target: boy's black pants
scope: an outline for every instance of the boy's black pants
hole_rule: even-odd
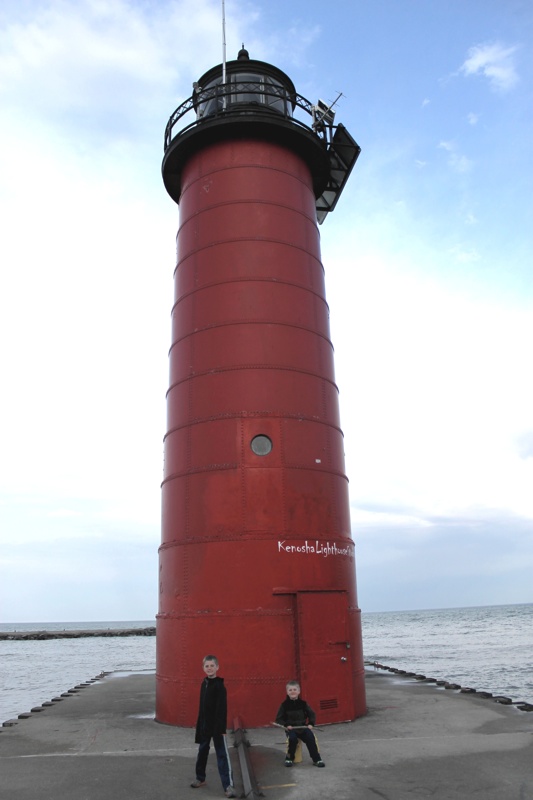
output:
[[[312,760],[316,762],[322,759],[317,747],[316,740],[313,732],[309,728],[301,730],[287,730],[288,744],[288,757],[292,760],[294,760],[297,744],[297,740],[300,739],[306,745]]]
[[[230,759],[225,735],[219,734],[214,734],[212,738],[217,758],[217,766],[224,791],[228,786],[233,785],[233,778]],[[196,764],[196,778],[201,781],[205,781],[206,777],[206,768],[210,747],[211,737],[208,737],[201,742],[199,746]]]

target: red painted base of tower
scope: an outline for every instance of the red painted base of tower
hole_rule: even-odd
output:
[[[181,173],[180,219],[173,319],[163,493],[163,532],[160,553],[160,609],[157,621],[157,680],[156,719],[173,725],[195,725],[203,656],[210,652],[218,656],[228,692],[229,720],[238,714],[249,728],[269,723],[285,694],[285,682],[294,678],[301,680],[302,695],[316,711],[319,724],[349,720],[366,713],[360,614],[357,603],[347,484],[322,266],[312,176],[307,161],[281,143],[255,137],[210,143],[188,157]]]

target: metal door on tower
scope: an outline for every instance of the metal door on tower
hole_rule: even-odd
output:
[[[316,712],[317,724],[345,720],[354,719],[354,689],[351,647],[348,632],[350,628],[347,592],[341,591],[314,591],[297,593],[297,600],[300,678],[302,685],[302,696]]]

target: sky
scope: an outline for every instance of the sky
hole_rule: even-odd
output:
[[[533,602],[533,256],[533,5],[525,0],[343,0],[328,5],[316,0],[225,0],[227,53],[232,60],[244,42],[252,58],[271,62],[289,74],[301,96],[330,103],[340,94],[335,114],[361,146],[361,154],[337,207],[320,228],[344,433],[360,606],[364,612]],[[193,80],[222,60],[221,2],[215,0],[5,0],[0,4],[0,362],[2,382],[0,425],[0,622],[152,620],[157,612],[157,559],[173,273],[178,210],[163,188],[160,171],[165,123],[175,108],[191,94]]]

